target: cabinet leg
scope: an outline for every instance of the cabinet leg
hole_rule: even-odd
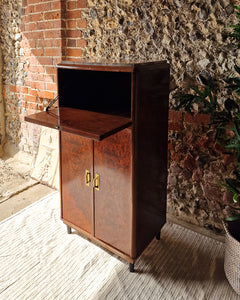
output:
[[[156,236],[156,239],[159,240],[160,240],[161,232],[159,231]]]
[[[130,272],[134,272],[134,263],[132,264],[133,263],[129,263],[129,270]]]
[[[67,225],[67,233],[70,234],[71,234],[71,227]]]

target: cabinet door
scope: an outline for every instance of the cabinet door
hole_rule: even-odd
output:
[[[131,248],[132,218],[132,134],[131,129],[129,128],[107,138],[100,142],[94,142],[94,176],[100,175],[100,183],[99,190],[95,190],[94,196],[95,210],[95,237],[114,247],[124,253],[130,254]]]
[[[62,218],[67,221],[75,225],[81,229],[92,234],[93,232],[93,196],[92,181],[87,187],[86,183],[86,169],[93,175],[93,141],[74,134],[64,132],[60,132],[60,141],[61,177],[61,190]]]

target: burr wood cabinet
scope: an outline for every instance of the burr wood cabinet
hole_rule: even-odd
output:
[[[134,268],[134,262],[155,236],[160,239],[160,231],[166,220],[167,145],[169,78],[169,65],[163,62],[158,62],[134,64],[103,64],[63,62],[57,66],[59,103],[58,107],[26,117],[24,120],[57,129],[60,135],[60,161],[61,217],[70,232],[72,227],[86,237],[123,258],[129,262],[131,272]]]

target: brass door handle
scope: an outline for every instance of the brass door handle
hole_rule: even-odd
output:
[[[97,190],[101,189],[100,188],[100,175],[98,174],[96,174],[95,178],[93,180],[93,188],[95,188]]]
[[[91,178],[91,173],[87,170],[85,170],[85,184],[88,186],[90,186]]]

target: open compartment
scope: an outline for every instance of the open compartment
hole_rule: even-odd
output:
[[[59,107],[66,107],[97,112],[130,118],[131,118],[131,87],[132,89],[131,79],[132,73],[129,72],[103,71],[75,69],[64,68],[64,66],[58,65],[58,78],[59,100]]]
[[[62,63],[57,66],[58,82],[59,107],[25,117],[26,121],[56,129],[80,135],[87,138],[94,139],[99,141],[131,125],[132,99],[132,67],[118,66],[113,67],[78,64],[68,64]]]

